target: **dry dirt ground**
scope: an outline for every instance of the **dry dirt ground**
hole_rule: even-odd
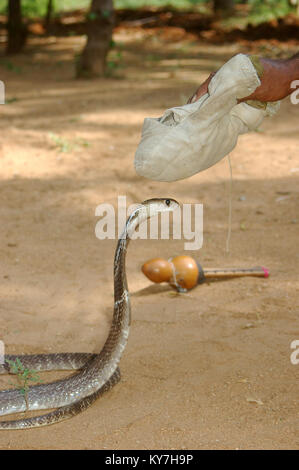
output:
[[[298,135],[299,107],[284,99],[279,115],[263,122],[260,131],[242,136],[231,156],[233,170],[232,229],[230,253],[225,252],[227,228],[229,167],[226,160],[191,178],[175,183],[158,183],[145,180],[135,174],[132,162],[145,116],[159,116],[166,108],[183,103],[205,77],[235,53],[249,51],[244,45],[229,44],[216,46],[198,43],[194,38],[171,36],[171,31],[145,35],[137,30],[118,30],[115,35],[117,49],[111,55],[112,67],[118,60],[122,67],[115,70],[113,78],[90,81],[74,81],[73,55],[80,51],[84,41],[82,37],[32,39],[25,53],[14,59],[1,59],[1,78],[6,84],[7,104],[1,107],[0,180],[1,211],[0,242],[1,257],[0,286],[1,339],[5,344],[7,353],[34,353],[64,351],[99,351],[108,332],[113,310],[112,270],[115,240],[98,240],[95,236],[95,207],[104,202],[117,205],[117,195],[126,195],[128,204],[157,196],[173,197],[184,203],[204,203],[204,241],[202,249],[193,253],[205,267],[246,266],[265,265],[271,272],[269,279],[247,278],[205,284],[184,295],[175,295],[167,285],[153,285],[141,274],[140,267],[145,260],[157,256],[168,257],[184,253],[184,240],[139,240],[132,243],[128,252],[127,271],[132,300],[133,320],[128,345],[121,361],[122,381],[85,412],[70,420],[51,427],[22,431],[0,431],[0,449],[299,449],[298,382],[299,366],[291,363],[291,342],[299,338],[298,301],[299,282],[298,249]],[[0,388],[8,388],[11,378],[0,376]],[[44,373],[41,378],[46,381],[63,374]],[[286,45],[275,45],[285,56],[291,52]],[[273,47],[265,45],[263,51],[273,53]]]

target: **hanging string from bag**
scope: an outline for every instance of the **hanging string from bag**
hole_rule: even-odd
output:
[[[228,227],[226,243],[226,252],[228,253],[230,249],[231,230],[232,222],[232,167],[230,158],[230,154],[229,153],[227,157],[228,161],[230,173],[230,176],[228,200]]]

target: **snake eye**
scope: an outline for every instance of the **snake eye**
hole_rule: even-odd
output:
[[[171,202],[170,199],[166,199],[165,202],[167,206],[169,206]]]

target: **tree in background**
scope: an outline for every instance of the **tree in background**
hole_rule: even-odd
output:
[[[50,27],[52,17],[54,8],[54,0],[48,0],[47,7],[44,24],[45,26],[46,31],[48,32]]]
[[[229,15],[233,13],[234,9],[234,4],[235,4],[234,0],[214,0],[213,6],[214,8],[214,12],[218,14],[218,13],[226,15]]]
[[[22,18],[21,4],[21,0],[8,0],[8,19],[7,26],[8,36],[6,52],[8,54],[15,54],[21,51],[26,41],[27,31],[26,27],[23,23]]]
[[[86,45],[77,63],[77,77],[100,77],[105,75],[106,69],[106,59],[112,39],[114,20],[113,0],[92,0],[90,11],[87,20],[87,40]]]

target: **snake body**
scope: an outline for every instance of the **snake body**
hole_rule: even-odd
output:
[[[120,378],[118,364],[127,343],[131,318],[130,302],[125,269],[126,252],[131,235],[141,222],[161,212],[172,211],[179,207],[178,203],[172,199],[159,198],[145,201],[137,207],[127,220],[124,230],[117,244],[114,260],[114,309],[113,318],[107,340],[99,354],[77,353],[65,353],[33,355],[8,355],[4,358],[13,361],[18,357],[24,366],[36,370],[55,370],[72,369],[78,371],[67,378],[49,383],[36,385],[28,389],[27,396],[27,406],[24,397],[19,390],[8,390],[0,391],[0,416],[29,410],[56,409],[51,412],[41,416],[10,421],[0,421],[0,429],[23,429],[53,424],[76,415],[91,405],[98,397],[117,383]],[[0,373],[9,372],[9,367],[6,363],[0,367]]]

